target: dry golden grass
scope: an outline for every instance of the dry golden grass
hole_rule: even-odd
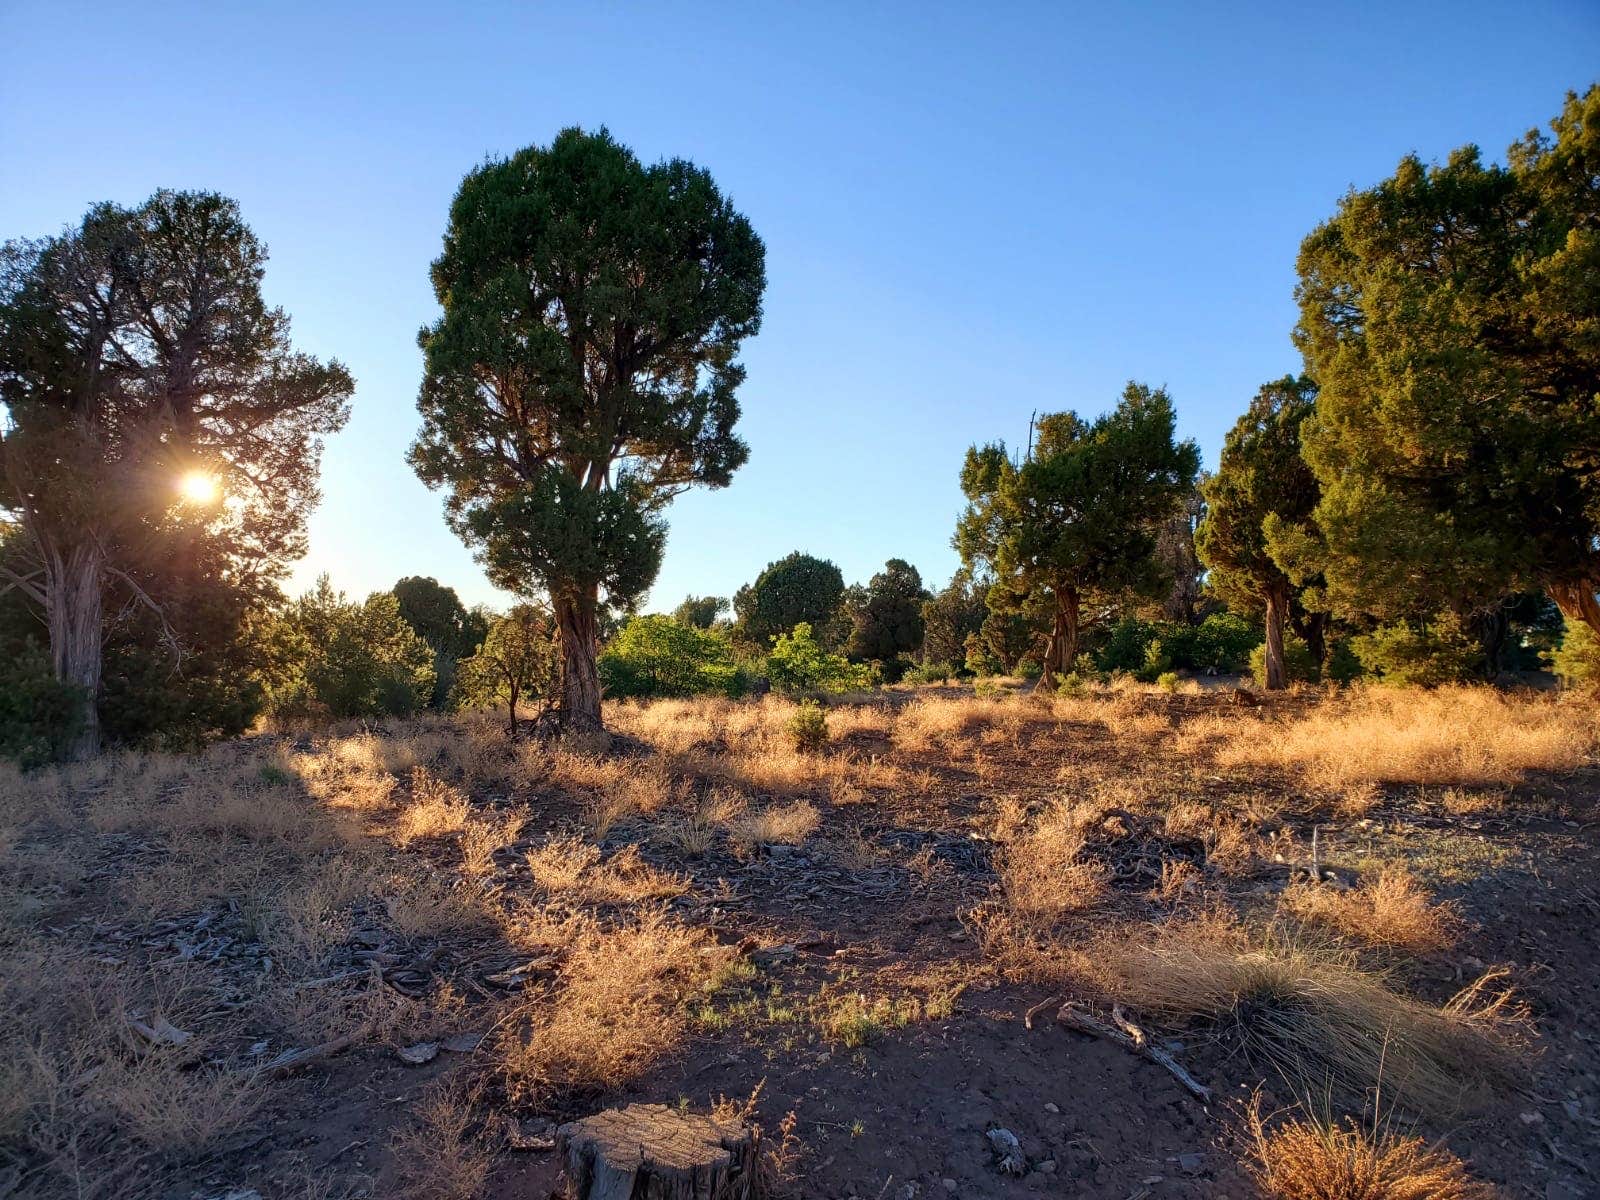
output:
[[[391,1143],[398,1195],[406,1200],[469,1200],[480,1195],[492,1162],[492,1148],[478,1128],[480,1117],[470,1097],[461,1097],[447,1087],[438,1087],[410,1106],[411,1120]]]
[[[1312,786],[1335,791],[1370,782],[1479,786],[1517,783],[1534,771],[1570,771],[1583,765],[1594,754],[1599,731],[1593,711],[1583,703],[1527,693],[1508,694],[1483,686],[1455,686],[1433,690],[1370,688],[1319,705],[1306,715],[1282,723],[1255,719],[1239,722],[1215,754],[1222,767],[1271,767],[1299,773]]]
[[[799,845],[817,830],[821,822],[820,813],[814,805],[803,800],[787,805],[775,805],[748,809],[735,816],[728,822],[727,831],[731,844],[740,854],[751,854],[762,845]]]
[[[468,875],[482,878],[494,870],[493,856],[497,852],[513,844],[518,838],[529,817],[525,810],[508,813],[470,818],[462,829],[461,844],[463,868]]]
[[[1106,938],[1089,953],[1105,992],[1122,1002],[1167,1019],[1209,1021],[1254,1062],[1271,1068],[1297,1088],[1310,1093],[1329,1090],[1357,1102],[1383,1084],[1408,1107],[1432,1115],[1448,1115],[1487,1095],[1490,1085],[1506,1085],[1517,1078],[1524,1013],[1505,992],[1495,992],[1503,976],[1492,971],[1440,1009],[1392,992],[1379,977],[1360,969],[1349,955],[1319,950],[1278,937],[1252,939],[1229,921],[1202,918],[1170,924],[1145,938]]]
[[[1279,899],[1280,909],[1304,923],[1328,927],[1341,934],[1373,944],[1418,953],[1433,952],[1453,944],[1460,929],[1460,918],[1452,907],[1433,903],[1429,892],[1413,874],[1401,866],[1390,866],[1347,892],[1322,884],[1299,882],[1287,889]]]
[[[400,845],[405,846],[419,840],[460,832],[466,825],[471,809],[469,800],[459,789],[441,779],[426,768],[418,766],[412,769],[410,801],[401,809],[394,826],[394,837]]]
[[[1085,858],[1085,807],[1056,802],[1029,820],[1007,812],[1001,819],[1008,826],[996,864],[1004,903],[1010,916],[1024,930],[1038,932],[1053,927],[1062,916],[1091,908],[1103,898],[1108,888],[1108,874],[1103,866]]]
[[[687,890],[688,882],[678,875],[655,868],[642,859],[636,847],[630,845],[603,861],[598,847],[576,838],[554,838],[526,854],[526,860],[536,885],[549,896],[575,903],[625,905],[677,896]]]
[[[1258,1098],[1248,1111],[1248,1128],[1253,1154],[1252,1171],[1264,1191],[1277,1200],[1494,1200],[1496,1189],[1469,1177],[1461,1161],[1439,1145],[1429,1145],[1421,1138],[1383,1130],[1372,1132],[1351,1121],[1339,1125],[1330,1119],[1287,1118],[1273,1123],[1262,1116]]]
[[[609,932],[590,920],[572,922],[561,931],[571,941],[555,989],[531,995],[498,1039],[498,1061],[508,1093],[516,1101],[538,1105],[625,1084],[675,1047],[687,1030],[683,1001],[704,986],[731,957],[732,951],[716,945],[704,934],[652,910]]]

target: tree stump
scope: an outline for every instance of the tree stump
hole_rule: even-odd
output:
[[[606,1110],[558,1127],[555,1145],[564,1165],[570,1200],[749,1200],[756,1195],[759,1134],[739,1121],[685,1113],[656,1103]]]

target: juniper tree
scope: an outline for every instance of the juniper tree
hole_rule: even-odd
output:
[[[1544,588],[1567,616],[1600,629],[1600,193],[1600,91],[1569,98],[1549,137],[1533,132],[1511,149],[1508,166],[1485,165],[1475,147],[1460,148],[1441,166],[1406,157],[1390,179],[1344,197],[1335,215],[1306,239],[1299,254],[1299,344],[1321,392],[1303,434],[1304,455],[1322,486],[1313,529],[1286,526],[1274,552],[1324,569],[1328,602],[1338,613],[1369,613],[1383,620],[1414,619],[1444,610],[1468,619],[1499,608],[1507,595],[1533,585]]]
[[[286,561],[303,554],[305,517],[314,503],[322,437],[343,425],[353,384],[345,368],[293,351],[286,314],[265,304],[260,289],[267,253],[244,223],[234,202],[213,193],[161,192],[134,208],[100,203],[74,228],[42,240],[8,242],[0,254],[0,507],[25,548],[25,562],[0,574],[0,585],[22,591],[45,613],[54,674],[79,694],[83,715],[74,750],[80,757],[96,749],[106,627],[122,605],[141,606],[161,630],[176,662],[188,651],[142,572],[153,549],[170,550],[173,536],[204,538],[207,560],[249,589],[281,576]]]
[[[765,651],[774,638],[788,633],[801,623],[809,624],[823,645],[833,645],[832,633],[845,590],[842,574],[836,563],[797,551],[767,565],[753,582],[738,589],[733,599],[738,638]]]
[[[1307,614],[1298,603],[1299,587],[1271,556],[1264,529],[1269,521],[1307,522],[1320,494],[1316,480],[1300,454],[1300,427],[1314,407],[1316,390],[1307,378],[1288,376],[1262,387],[1225,438],[1218,469],[1203,485],[1206,514],[1196,530],[1195,547],[1208,572],[1207,587],[1237,613],[1264,616],[1266,628],[1266,688],[1286,687],[1284,630],[1293,619],[1319,662],[1322,656],[1322,614]]]
[[[734,431],[745,370],[735,359],[742,340],[758,331],[765,278],[763,244],[705,171],[680,158],[646,166],[607,133],[570,128],[545,147],[534,146],[468,173],[452,205],[442,253],[432,266],[432,282],[443,314],[419,336],[426,366],[418,404],[424,422],[409,459],[426,484],[446,489],[446,517],[500,586],[527,596],[549,595],[561,644],[560,721],[569,729],[601,726],[597,636],[601,602],[618,609],[632,606],[656,578],[664,545],[663,507],[689,485],[725,486],[749,453]]]
[[[1157,536],[1193,486],[1200,456],[1193,441],[1175,442],[1173,405],[1165,391],[1130,382],[1116,408],[1089,423],[1070,411],[1040,417],[1033,451],[1020,465],[1009,460],[1003,441],[968,450],[960,481],[969,503],[959,523],[955,543],[967,567],[992,570],[996,581],[988,596],[991,613],[1041,610],[1048,616],[1039,686],[1047,689],[1076,658],[1082,627],[1133,596],[1157,596],[1166,583],[1156,556]]]

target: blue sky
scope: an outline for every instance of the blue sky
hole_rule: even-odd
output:
[[[1492,155],[1600,76],[1600,6],[1592,0],[1528,4],[766,5],[208,3],[86,5],[0,1],[0,237],[52,233],[101,198],[133,203],[161,186],[230,193],[272,252],[265,290],[292,315],[299,347],[345,361],[358,380],[352,421],[326,448],[322,505],[295,586],[323,570],[358,595],[410,574],[434,574],[472,602],[499,600],[402,458],[416,428],[417,330],[436,313],[427,277],[454,190],[465,170],[576,125],[606,126],[647,160],[681,154],[708,168],[767,242],[769,279],[763,332],[747,346],[743,431],[753,455],[728,489],[679,498],[652,607],[669,608],[687,592],[729,594],[768,562],[798,547],[836,560],[849,580],[865,579],[891,555],[913,561],[933,585],[949,577],[960,457],[972,441],[1024,438],[1031,410],[1103,411],[1130,377],[1166,386],[1210,465],[1226,430],[1259,383],[1293,369],[1293,264],[1298,243],[1350,186],[1376,182],[1409,150],[1434,159],[1469,141]]]

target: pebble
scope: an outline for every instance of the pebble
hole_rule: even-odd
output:
[[[1057,1162],[1053,1159],[1046,1159],[1039,1162],[1035,1165],[1035,1171],[1044,1174],[1054,1174],[1057,1169]]]
[[[1045,1111],[1052,1114],[1059,1114],[1060,1110],[1058,1105],[1053,1102],[1047,1102],[1044,1106]]]
[[[958,1188],[958,1184],[956,1180],[952,1178],[944,1178],[942,1181],[943,1188],[948,1192],[952,1193],[956,1192]]]

